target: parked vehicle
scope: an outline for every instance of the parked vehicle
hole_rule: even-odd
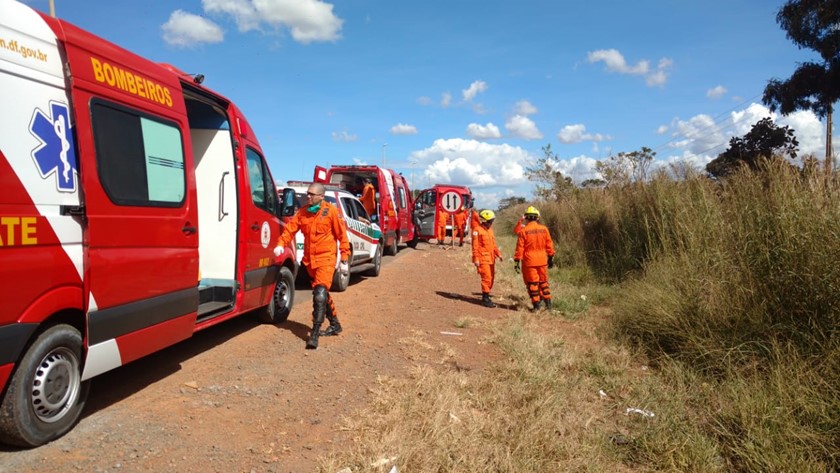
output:
[[[431,188],[420,190],[414,202],[414,224],[420,240],[427,241],[436,237],[436,231],[438,224],[437,220],[441,210],[453,212],[457,209],[463,209],[471,212],[473,205],[472,193],[469,187],[443,184],[435,184]],[[452,226],[449,220],[446,226],[447,235],[452,235]],[[469,218],[466,223],[469,225]]]
[[[361,273],[367,276],[376,277],[380,274],[382,253],[382,233],[378,225],[372,221],[358,198],[346,190],[336,186],[325,186],[325,200],[337,207],[346,224],[348,238],[351,249],[351,255],[349,259],[350,273]],[[306,191],[311,182],[295,181],[289,181],[286,187],[278,190],[280,194],[291,191],[295,196],[291,209],[287,209],[283,213],[290,216],[297,212],[301,207],[306,205]],[[338,269],[334,275],[330,290],[338,292],[345,291],[349,284],[350,274],[343,275]],[[296,258],[299,265],[303,259],[304,235],[299,231],[296,235]],[[307,273],[302,267],[298,274],[298,278],[308,279]],[[340,255],[337,247],[336,256],[336,269],[340,261]]]
[[[1,1],[0,6],[0,108],[3,125],[0,129],[0,292],[0,442],[32,448],[62,436],[75,425],[85,405],[91,378],[188,338],[198,331],[255,309],[265,322],[285,321],[292,307],[297,264],[290,249],[287,257],[276,263],[272,248],[280,230],[280,207],[271,175],[254,132],[238,108],[226,98],[201,85],[201,78],[149,61],[62,20],[55,19],[15,1]]]
[[[340,186],[356,195],[361,193],[363,178],[370,178],[376,192],[376,215],[371,217],[380,227],[383,234],[384,246],[384,254],[393,255],[397,253],[399,244],[404,243],[411,247],[415,247],[418,241],[411,215],[412,209],[411,193],[407,180],[401,175],[392,170],[372,165],[334,165],[328,169],[316,165],[313,181]]]

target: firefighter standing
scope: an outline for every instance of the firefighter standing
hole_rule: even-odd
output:
[[[449,215],[443,208],[439,208],[437,212],[437,227],[436,231],[437,241],[439,245],[443,245],[445,240],[446,232],[446,226],[449,219]],[[454,228],[453,230],[453,236],[454,234]]]
[[[535,207],[529,206],[524,213],[525,223],[517,233],[518,237],[514,255],[515,269],[517,273],[521,272],[528,291],[529,296],[533,305],[533,310],[538,310],[544,301],[546,309],[551,309],[551,295],[548,282],[547,269],[553,267],[554,246],[548,229],[539,222],[540,214]]]
[[[376,209],[375,196],[375,189],[370,178],[365,177],[363,180],[363,187],[360,199],[360,201],[371,219],[373,221]]]
[[[313,327],[305,348],[310,349],[317,349],[319,335],[330,336],[339,334],[342,330],[334,303],[328,290],[332,283],[335,270],[336,244],[338,242],[340,257],[339,271],[345,274],[349,273],[348,261],[350,249],[345,223],[339,214],[337,208],[324,200],[324,185],[319,183],[312,183],[307,190],[307,205],[298,210],[285,226],[283,233],[278,237],[277,246],[274,250],[275,257],[283,254],[285,245],[293,240],[294,236],[299,229],[304,234],[304,248],[302,262],[310,277],[313,290]],[[325,317],[329,320],[329,327],[322,333],[320,329]]]
[[[467,216],[467,210],[462,207],[455,213],[454,217],[453,238],[453,243],[456,236],[459,238],[459,246],[463,246],[464,242],[465,234],[465,228]]]
[[[491,227],[495,219],[494,211],[485,209],[478,212],[478,220],[479,224],[472,227],[472,259],[474,264],[481,279],[482,305],[486,307],[496,307],[496,304],[491,301],[490,294],[494,283],[495,271],[495,262],[497,258],[502,259],[501,253],[495,241],[494,233]]]

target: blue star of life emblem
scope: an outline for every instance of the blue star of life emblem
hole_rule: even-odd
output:
[[[30,125],[30,132],[41,142],[32,152],[32,156],[43,179],[49,178],[52,173],[56,175],[58,191],[71,193],[76,191],[78,168],[75,151],[74,136],[67,105],[62,103],[50,101],[50,115],[46,114],[39,109],[35,109]]]

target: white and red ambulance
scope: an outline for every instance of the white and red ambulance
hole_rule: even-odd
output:
[[[363,178],[370,178],[375,190],[376,211],[373,217],[380,228],[383,236],[384,255],[397,255],[398,245],[402,243],[414,248],[419,240],[411,217],[412,209],[412,202],[411,191],[405,177],[393,170],[373,165],[334,165],[329,168],[315,166],[313,181],[340,186],[355,194],[361,193]]]
[[[270,323],[287,319],[293,300],[297,263],[291,250],[285,260],[275,261],[272,250],[281,227],[279,198],[258,141],[239,109],[224,97],[202,86],[199,78],[140,57],[68,23],[37,12],[20,2],[1,0],[0,5],[0,301],[0,442],[23,446],[39,446],[71,430],[83,410],[90,378],[190,337],[194,332],[252,310]]]

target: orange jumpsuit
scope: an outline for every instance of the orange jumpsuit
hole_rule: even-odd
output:
[[[463,209],[459,209],[455,214],[454,218],[453,241],[456,236],[460,238],[459,245],[463,246],[464,239],[465,235],[466,215],[466,211]]]
[[[551,296],[548,282],[547,271],[548,260],[555,255],[553,243],[548,229],[536,220],[526,221],[519,232],[514,256],[514,260],[521,263],[521,272],[531,300],[536,308],[542,300],[546,300],[550,306]]]
[[[376,213],[375,194],[375,190],[373,184],[365,184],[363,188],[362,193],[360,200],[363,206],[367,212],[369,217],[373,217]]]
[[[347,263],[350,255],[350,247],[346,229],[346,225],[337,208],[326,201],[322,201],[316,212],[310,212],[306,206],[302,208],[289,220],[277,241],[277,246],[284,246],[291,241],[299,229],[304,234],[304,248],[302,262],[310,276],[312,288],[321,285],[330,288],[335,270],[336,246],[337,241],[341,262]],[[333,315],[337,315],[330,295],[327,303]]]
[[[479,224],[472,227],[472,260],[474,264],[478,262],[477,271],[481,279],[481,289],[483,294],[489,294],[494,284],[495,272],[495,262],[496,258],[501,258],[501,252],[496,244],[493,230],[484,226]]]
[[[436,232],[438,244],[443,244],[446,236],[446,226],[450,219],[450,214],[442,209],[438,209],[437,218],[437,232]]]

